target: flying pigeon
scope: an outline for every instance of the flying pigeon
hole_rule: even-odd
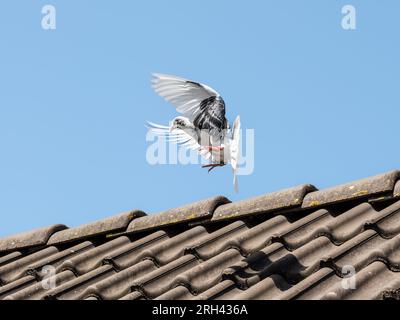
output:
[[[231,164],[233,171],[235,192],[238,192],[238,186],[237,175],[239,151],[240,133],[240,118],[238,115],[231,129],[226,117],[225,102],[219,93],[207,85],[171,75],[159,74],[153,74],[152,85],[153,89],[162,97],[172,104],[181,115],[173,119],[170,126],[159,125],[149,122],[149,128],[154,134],[165,137],[169,140],[189,149],[195,150],[204,158],[211,163],[203,166],[203,168],[209,168],[209,172],[215,168]]]

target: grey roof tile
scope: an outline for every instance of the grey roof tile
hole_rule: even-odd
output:
[[[67,260],[72,258],[78,255],[84,254],[84,253],[89,251],[95,247],[91,241],[85,241],[74,246],[59,252],[57,252],[38,261],[30,264],[27,266],[26,273],[35,275],[38,279],[46,276],[46,267],[51,266],[56,269],[61,265]]]
[[[327,292],[328,288],[334,284],[337,280],[339,278],[331,268],[325,267],[327,268],[322,268],[294,286],[291,287],[277,295],[275,299],[284,300],[316,300],[321,299],[322,293]]]
[[[84,290],[79,298],[82,299],[91,296],[96,296],[102,299],[107,300],[115,300],[120,298],[131,292],[129,291],[132,283],[137,279],[144,275],[157,269],[156,265],[150,260],[144,260],[126,269],[115,274],[115,276],[109,277],[97,282],[90,285]]]
[[[397,236],[391,239],[385,239],[376,234],[375,236],[371,237],[358,245],[353,247],[343,257],[333,260],[337,268],[337,272],[340,276],[344,276],[341,271],[346,266],[350,265],[354,267],[356,271],[362,270],[367,265],[374,261],[383,261],[390,267],[392,271],[396,271],[400,272],[400,236]],[[375,248],[372,250],[369,248]]]
[[[58,231],[68,228],[64,225],[58,224],[30,231],[13,236],[6,237],[0,238],[0,253],[19,250],[29,247],[33,247],[42,245],[46,244],[51,235]]]
[[[53,276],[45,279],[44,281],[34,282],[29,286],[21,290],[19,290],[13,294],[7,296],[4,300],[38,300],[42,298],[46,293],[46,291],[50,289],[51,284],[54,283],[54,285],[61,285],[75,278],[73,272],[69,271],[63,271],[63,272],[56,274]]]
[[[192,300],[219,300],[234,299],[238,294],[242,292],[242,290],[238,289],[235,284],[232,280],[224,280],[219,283],[206,291],[197,296],[192,296]]]
[[[131,221],[139,217],[142,217],[146,215],[143,211],[136,210],[126,212],[104,219],[73,228],[72,228],[58,232],[52,235],[48,242],[49,245],[64,243],[81,239],[86,239],[92,237],[92,236],[112,234],[121,230],[125,231]]]
[[[72,300],[75,300],[81,297],[82,294],[86,288],[95,283],[113,275],[116,274],[111,265],[103,265],[83,275],[77,277],[72,280],[65,283],[53,289],[47,291],[44,296],[45,299]]]
[[[157,297],[153,300],[189,300],[193,298],[193,294],[184,286],[180,285],[176,287]]]
[[[237,249],[230,249],[184,272],[177,276],[174,280],[175,286],[182,285],[190,289],[191,293],[196,295],[207,290],[220,282],[222,279],[223,270],[235,263],[243,258]]]
[[[387,237],[392,237],[400,232],[400,201],[390,206],[381,212],[377,218],[373,220],[375,227],[380,233]]]
[[[319,218],[314,224],[306,224],[281,236],[285,243],[292,248],[296,248],[301,246],[315,238],[322,235],[328,236],[335,244],[339,245],[355,236],[363,231],[365,228],[378,214],[368,203],[364,203],[349,210],[335,218],[326,211],[324,215]],[[324,212],[323,210],[319,212]]]
[[[126,237],[122,236],[98,246],[91,250],[83,252],[77,255],[64,260],[57,268],[58,272],[65,270],[72,270],[75,274],[80,275],[84,274],[102,265],[104,260],[113,250],[117,250],[119,247],[125,244],[130,243],[130,240]]]
[[[393,300],[400,300],[400,285],[396,278],[396,283],[392,284],[390,284],[390,288],[383,290],[379,296],[378,295],[377,299],[381,299],[386,300],[386,299]]]
[[[197,226],[179,234],[165,241],[163,241],[147,249],[147,248],[140,253],[140,256],[143,255],[154,260],[157,264],[161,265],[165,265],[184,255],[185,247],[191,245],[207,233],[207,232],[203,226]]]
[[[232,279],[236,284],[239,288],[244,290],[249,288],[253,284],[259,281],[253,278],[258,276],[261,271],[272,266],[277,264],[275,263],[289,253],[282,244],[277,242],[272,244],[268,245],[261,250],[254,251],[254,252],[244,259],[231,265],[223,271],[223,275],[224,279]]]
[[[124,296],[117,300],[142,300],[144,296],[143,295],[141,292],[135,291],[136,292],[132,292]]]
[[[131,286],[132,291],[138,291],[142,292],[145,297],[154,299],[169,290],[176,286],[174,281],[177,276],[186,271],[200,264],[200,262],[195,256],[191,255],[186,255],[164,266],[159,268],[152,272],[134,281]]]
[[[152,253],[147,250],[162,243],[169,239],[168,235],[163,231],[157,231],[147,236],[121,246],[115,250],[108,253],[104,260],[108,263],[112,264],[116,269],[121,270],[129,267],[142,260],[146,258],[153,259]]]
[[[127,230],[129,232],[134,232],[158,228],[165,226],[173,225],[178,223],[194,221],[199,219],[210,218],[213,214],[216,208],[219,206],[230,202],[227,198],[220,196],[186,205],[178,208],[168,210],[161,213],[140,218],[132,221]]]
[[[239,220],[234,222],[211,233],[208,233],[204,236],[200,238],[190,245],[185,245],[185,253],[191,253],[204,260],[210,259],[220,253],[229,248],[227,244],[229,240],[242,233],[244,231],[249,229],[244,222]]]
[[[230,248],[235,248],[241,251],[243,255],[247,255],[263,247],[271,242],[272,238],[279,234],[291,225],[285,217],[281,216],[276,216],[251,228],[245,227],[239,229],[235,232],[231,232],[221,243],[220,239],[215,239],[216,241],[205,242],[200,246],[192,248],[192,251],[202,258],[209,258]]]
[[[317,189],[313,186],[308,184],[268,194],[263,195],[253,198],[219,206],[216,210],[212,218],[212,221],[217,221],[229,219],[268,212],[296,207],[300,207],[306,194]]]
[[[325,227],[328,223],[334,220],[334,216],[326,209],[321,209],[312,213],[303,219],[298,221],[282,232],[276,235],[283,242],[292,249],[295,249],[303,245],[316,237],[320,235],[325,235],[329,234],[329,230]]]
[[[0,268],[0,279],[1,283],[6,284],[14,281],[24,275],[26,275],[26,271],[29,266],[37,262],[58,252],[58,249],[54,247],[47,247],[47,248],[23,257],[22,258],[1,267]]]
[[[245,290],[255,285],[263,279],[276,274],[282,275],[289,284],[296,284],[319,269],[320,263],[324,256],[334,249],[335,245],[327,238],[322,236],[312,241],[303,247],[290,252],[281,243],[276,243],[254,253],[237,265],[234,265],[224,272],[226,276],[234,280],[241,289]]]
[[[397,289],[400,285],[400,272],[391,272],[384,263],[377,261],[372,263],[355,275],[354,288],[343,286],[343,279],[339,277],[333,277],[336,281],[329,287],[326,290],[320,297],[320,299],[339,300],[355,299],[360,300],[364,300],[381,299],[384,292],[391,289]]]
[[[1,287],[0,288],[0,299],[4,299],[8,297],[8,296],[18,292],[26,288],[35,283],[36,283],[36,278],[31,275],[27,275],[29,276],[24,276],[8,284]]]
[[[400,197],[400,180],[398,181],[397,182],[394,189],[394,197]]]
[[[3,265],[7,264],[13,261],[14,261],[19,258],[22,257],[23,254],[22,253],[18,251],[14,251],[14,252],[7,254],[1,257],[0,258],[0,268]]]
[[[284,291],[289,289],[291,287],[281,275],[274,274],[269,277],[264,279],[249,289],[242,292],[236,295],[234,299],[241,300],[268,300],[273,299]]]

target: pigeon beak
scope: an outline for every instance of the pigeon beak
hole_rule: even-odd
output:
[[[175,129],[173,125],[171,127],[170,125],[169,132],[170,133]]]

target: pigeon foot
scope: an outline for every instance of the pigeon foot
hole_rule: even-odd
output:
[[[209,168],[208,172],[210,173],[211,171],[217,167],[222,167],[226,165],[224,164],[210,164],[208,165],[203,165],[202,168]]]

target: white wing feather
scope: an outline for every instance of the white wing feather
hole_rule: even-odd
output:
[[[207,160],[209,160],[211,156],[210,152],[206,150],[201,148],[200,144],[191,136],[184,131],[176,128],[173,132],[169,132],[169,127],[148,122],[148,127],[149,131],[158,136],[164,138],[167,142],[171,142],[188,149],[196,151],[203,157]]]
[[[170,75],[161,74],[153,74],[152,85],[153,89],[162,97],[175,106],[176,110],[184,115],[191,120],[193,120],[194,116],[199,109],[200,103],[204,100],[214,96],[219,96],[218,92],[206,85],[198,83],[182,78]]]

